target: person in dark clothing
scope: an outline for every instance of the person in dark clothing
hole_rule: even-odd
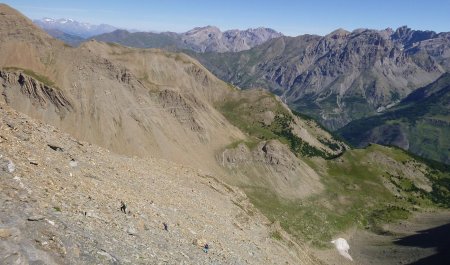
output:
[[[208,253],[209,247],[209,246],[207,243],[205,244],[203,249],[205,253]]]
[[[164,222],[163,224],[165,232],[166,231],[168,231],[168,224]]]
[[[125,203],[122,201],[121,200],[121,205],[120,210],[124,213],[126,214],[126,208],[127,208]]]

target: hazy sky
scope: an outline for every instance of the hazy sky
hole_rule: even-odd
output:
[[[191,0],[139,1],[135,0],[111,1],[78,0],[74,1],[52,0],[27,1],[23,0],[7,0],[2,2],[6,3],[17,9],[32,19],[45,17],[60,18],[71,18],[79,21],[97,24],[102,23],[110,24],[116,27],[149,31],[168,31],[183,32],[198,26],[215,25],[223,30],[236,28],[240,29],[253,28],[262,26],[272,28],[285,34],[293,36],[308,33],[324,35],[338,28],[350,30],[361,28],[383,29],[389,27],[396,28],[405,24],[414,29],[427,29],[439,32],[444,31],[450,31],[450,0],[334,0],[293,1],[283,0],[268,1],[264,0],[226,0],[222,1],[206,0]]]

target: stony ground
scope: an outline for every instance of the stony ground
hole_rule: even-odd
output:
[[[115,155],[104,149],[76,140],[52,127],[31,119],[14,111],[4,104],[0,107],[0,264],[313,264],[317,262],[309,255],[307,248],[293,243],[283,231],[271,224],[251,206],[243,193],[238,189],[225,185],[212,176],[164,160],[131,158]],[[204,253],[201,245],[207,242],[210,247],[209,253]],[[121,200],[127,205],[126,213],[120,212]],[[164,230],[163,222],[168,224],[168,231]],[[281,238],[272,236],[275,230]]]

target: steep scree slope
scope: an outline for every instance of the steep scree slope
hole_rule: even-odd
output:
[[[308,248],[291,241],[286,233],[275,227],[250,204],[242,192],[221,182],[217,178],[188,167],[153,158],[141,159],[124,157],[85,142],[78,141],[53,127],[31,119],[0,103],[0,264],[227,264],[319,264],[309,254]],[[210,244],[210,251],[206,255],[201,248],[204,243]],[[282,235],[282,239],[272,239],[272,230]],[[120,212],[121,200],[126,204],[126,213]],[[168,224],[168,231],[164,230],[163,222]]]

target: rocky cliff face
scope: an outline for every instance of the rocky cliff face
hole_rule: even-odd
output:
[[[402,44],[404,47],[409,48],[415,44],[419,43],[419,42],[439,37],[439,34],[436,33],[432,31],[417,31],[407,27],[408,26],[403,26],[399,28],[391,35],[391,39]]]
[[[394,32],[390,29],[379,31],[375,30],[361,29],[350,32],[343,30],[337,30],[323,37],[308,35],[293,38],[285,37],[272,40],[251,50],[236,54],[200,54],[194,55],[211,70],[220,77],[242,87],[264,87],[279,95],[292,107],[300,112],[314,116],[330,129],[336,129],[355,119],[374,114],[378,108],[386,106],[404,97],[414,90],[433,81],[448,69],[449,47],[450,42],[446,33],[423,32],[415,31],[405,28],[401,28]]]
[[[4,71],[0,71],[0,83],[5,87],[14,87],[20,90],[20,95],[13,91],[8,89],[2,91],[3,99],[6,103],[17,102],[21,102],[19,103],[25,106],[21,107],[30,109],[35,108],[49,109],[53,108],[53,111],[59,114],[61,118],[70,111],[73,109],[72,105],[61,90],[44,83],[28,75],[22,71],[18,70],[11,72],[3,70]],[[18,97],[21,100],[17,100]],[[36,107],[37,104],[40,107]]]

